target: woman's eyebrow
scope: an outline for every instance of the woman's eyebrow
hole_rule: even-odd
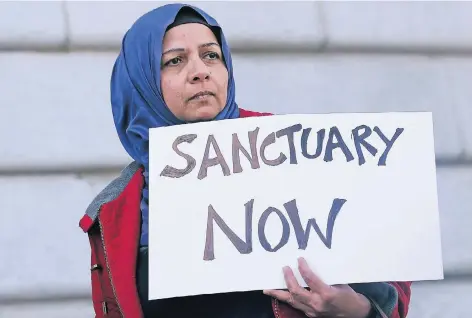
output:
[[[183,48],[172,48],[167,50],[162,53],[163,56],[169,53],[176,52],[185,52],[185,49]],[[219,44],[215,42],[207,42],[209,43],[200,44],[199,47],[200,48],[206,47],[215,46],[219,47]]]
[[[186,50],[183,48],[173,48],[169,49],[163,52],[162,55],[165,55],[169,53],[176,52],[183,52]]]
[[[209,42],[207,43],[206,43],[199,45],[199,48],[214,46],[218,46],[219,48],[219,44],[214,42]]]

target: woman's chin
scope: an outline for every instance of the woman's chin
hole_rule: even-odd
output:
[[[192,122],[210,121],[214,119],[218,114],[221,110],[219,107],[215,107],[214,105],[204,105],[206,106],[201,106],[196,109],[191,119]]]

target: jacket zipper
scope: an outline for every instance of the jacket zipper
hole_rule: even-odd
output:
[[[102,273],[100,273],[98,278],[100,287],[100,296],[99,298],[101,301],[103,315],[106,316],[108,313],[108,309],[107,304],[104,298],[105,292],[104,294],[103,281],[101,277]],[[91,274],[92,276],[94,271],[99,271],[99,272],[103,271],[103,267],[98,263],[98,260],[96,256],[95,258],[95,262],[91,267]],[[92,240],[93,247],[96,251],[97,249],[97,245],[95,241],[96,240]]]
[[[278,300],[274,298],[273,299],[273,309],[275,318],[280,318],[279,309]]]
[[[104,238],[103,228],[101,223],[99,219],[98,222],[100,230],[101,240],[104,252],[106,266],[111,285],[114,297],[116,301],[121,317],[125,318],[122,310],[117,296],[110,269],[108,259]]]

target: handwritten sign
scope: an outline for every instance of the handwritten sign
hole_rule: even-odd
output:
[[[443,275],[437,195],[432,113],[356,113],[352,114],[286,115],[228,120],[150,129],[149,291],[150,299],[238,291],[285,288],[281,267],[288,265],[296,268],[297,257],[304,256],[313,270],[328,284],[385,281],[409,281],[442,279]],[[298,275],[299,283],[306,286]]]

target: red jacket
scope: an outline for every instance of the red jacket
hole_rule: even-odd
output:
[[[88,235],[91,248],[91,267],[92,299],[96,318],[110,317],[143,318],[136,283],[136,263],[138,255],[141,221],[140,208],[141,194],[143,183],[142,167],[134,161],[122,171],[121,175],[109,184],[93,201],[80,221],[80,226]],[[378,317],[404,318],[407,314],[410,300],[410,282],[388,282],[390,283],[359,284],[353,289],[371,298],[378,306]],[[273,299],[272,306],[276,318],[291,318],[306,317],[303,312],[298,311],[290,306]],[[252,112],[240,109],[240,117],[266,116],[272,114]]]

